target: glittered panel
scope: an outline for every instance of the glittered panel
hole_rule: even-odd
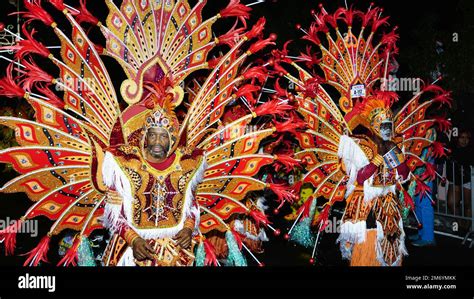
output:
[[[80,150],[85,152],[90,151],[89,145],[80,139],[56,129],[42,124],[18,118],[12,118],[0,117],[0,124],[7,126],[15,130],[17,142],[23,146],[34,146],[39,145],[46,146],[70,148]]]
[[[199,148],[200,147],[208,152],[225,143],[228,141],[235,139],[244,135],[249,132],[247,130],[252,119],[252,116],[245,116],[231,123],[226,125],[225,127],[221,127],[200,144]]]
[[[30,218],[36,217],[42,215],[47,217],[52,220],[57,219],[70,205],[72,203],[78,199],[84,194],[88,192],[91,188],[89,182],[85,181],[69,185],[66,185],[56,189],[56,191],[50,192],[40,198],[41,200],[37,202],[32,210],[28,213],[27,217]]]
[[[198,185],[196,192],[197,195],[201,193],[209,193],[224,194],[232,197],[238,200],[242,200],[248,192],[253,191],[259,190],[263,190],[266,186],[265,184],[257,180],[246,177],[238,177],[226,176],[224,177],[215,178],[207,179],[203,180],[201,184]]]
[[[14,169],[22,174],[48,167],[61,166],[81,165],[87,167],[90,161],[88,154],[75,152],[71,150],[58,148],[27,148],[23,147],[21,148],[10,148],[1,152],[0,155],[0,161],[6,163],[11,163]]]
[[[202,87],[199,93],[196,97],[190,110],[189,126],[188,137],[187,136],[188,144],[192,140],[192,144],[197,144],[205,129],[216,123],[218,119],[220,119],[224,112],[224,105],[220,105],[221,103],[228,102],[232,94],[233,90],[234,84],[229,84],[240,74],[239,71],[240,66],[244,60],[241,60],[240,63],[235,63],[237,60],[237,56],[234,51],[231,55],[227,56],[215,70]]]
[[[36,101],[30,99],[29,102],[35,110],[35,115],[37,123],[38,122],[57,129],[69,134],[80,139],[85,142],[87,142],[87,134],[79,123],[74,119],[63,111],[59,111],[49,106],[48,106],[47,102]]]
[[[200,220],[200,224],[199,228],[202,234],[205,234],[212,230],[216,229],[222,232],[224,232],[228,229],[223,225],[222,225],[218,218],[210,213],[202,212],[201,215]]]
[[[83,196],[81,200],[69,209],[67,213],[62,218],[59,224],[53,232],[54,235],[58,234],[65,229],[71,229],[77,231],[81,231],[85,226],[92,227],[96,227],[93,229],[103,228],[101,224],[97,222],[96,205],[100,204],[103,197],[104,196],[99,193],[95,191],[85,196]],[[90,229],[86,232],[90,234]],[[100,226],[96,225],[100,224]]]
[[[263,130],[244,135],[234,140],[229,141],[218,147],[212,150],[207,152],[207,163],[211,164],[235,157],[238,157],[244,155],[248,155],[256,153],[258,151],[260,143],[263,139],[273,134],[273,130]]]
[[[216,177],[214,176],[236,175],[253,176],[257,174],[260,169],[264,166],[273,163],[273,157],[267,157],[255,155],[248,157],[236,158],[231,160],[225,161],[214,166],[208,168],[205,173],[205,178]]]
[[[10,181],[3,186],[2,192],[7,193],[12,193],[23,192],[27,193],[30,199],[36,201],[49,193],[59,187],[79,181],[84,181],[90,177],[90,169],[86,166],[80,168],[60,167],[49,169],[45,169],[33,172],[29,172]]]

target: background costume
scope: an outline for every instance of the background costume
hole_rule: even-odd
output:
[[[371,6],[366,12],[348,8],[340,8],[331,15],[321,6],[320,12],[311,12],[315,20],[306,30],[297,25],[304,33],[303,39],[313,44],[297,57],[289,55],[289,42],[282,50],[274,52],[273,70],[287,80],[277,80],[275,90],[278,97],[291,100],[296,106],[299,118],[306,122],[308,128],[295,134],[301,149],[294,154],[304,164],[306,172],[295,186],[296,190],[310,183],[315,189],[314,195],[306,201],[289,233],[302,232],[299,226],[308,225],[307,217],[312,217],[315,198],[324,197],[327,201],[319,214],[313,246],[313,260],[320,234],[328,224],[328,219],[332,206],[339,201],[346,201],[340,234],[338,239],[343,257],[351,260],[351,265],[401,265],[402,257],[406,253],[401,210],[404,205],[413,208],[413,202],[401,184],[408,180],[417,180],[416,193],[426,193],[428,188],[422,179],[433,180],[435,175],[434,166],[420,157],[422,150],[428,147],[432,148],[431,154],[437,156],[444,155],[444,149],[441,144],[426,138],[427,130],[437,124],[440,129],[445,130],[451,125],[441,117],[426,118],[424,113],[433,104],[450,104],[449,94],[436,85],[427,85],[394,114],[391,108],[398,100],[398,95],[386,89],[391,57],[397,53],[396,43],[398,36],[394,31],[384,32],[389,17],[382,17],[382,10]],[[391,122],[393,139],[399,150],[392,150],[383,157],[379,155],[372,136],[380,134],[380,125],[384,122]],[[412,170],[424,165],[427,170],[420,176],[413,175]]]

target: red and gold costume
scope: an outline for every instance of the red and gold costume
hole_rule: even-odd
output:
[[[24,97],[36,110],[35,121],[12,117],[0,116],[0,124],[14,128],[19,146],[0,152],[0,161],[11,164],[22,175],[2,187],[1,192],[25,192],[35,203],[23,216],[22,221],[42,215],[53,221],[50,231],[28,255],[25,265],[37,265],[45,260],[50,238],[67,228],[77,232],[74,243],[59,264],[75,264],[77,247],[94,230],[106,227],[113,233],[104,258],[106,265],[135,265],[130,247],[138,236],[148,241],[156,250],[156,260],[138,263],[142,265],[191,265],[218,265],[219,260],[231,265],[247,265],[241,250],[260,251],[260,242],[266,239],[264,228],[269,227],[262,202],[248,193],[271,189],[281,201],[295,197],[286,186],[263,182],[257,178],[258,172],[264,167],[280,161],[281,157],[259,153],[260,142],[285,130],[284,126],[265,121],[253,130],[247,130],[264,115],[279,114],[290,108],[278,101],[255,102],[255,94],[268,75],[262,66],[244,65],[252,54],[273,43],[274,37],[260,39],[265,22],[263,18],[248,31],[239,22],[226,34],[214,39],[211,27],[220,18],[235,17],[245,22],[251,9],[235,0],[213,17],[204,21],[200,15],[207,1],[198,1],[193,8],[184,0],[151,1],[147,0],[124,0],[118,8],[113,1],[105,1],[110,12],[104,24],[88,11],[84,0],[77,10],[58,0],[50,3],[64,14],[72,29],[70,35],[64,32],[42,5],[41,1],[25,2],[29,22],[42,22],[52,29],[62,45],[59,58],[23,28],[25,38],[9,49],[14,51],[23,70],[18,77],[14,77],[11,64],[6,78],[0,79],[0,94],[9,97]],[[170,147],[164,162],[153,165],[146,160],[143,152],[146,129],[159,125],[169,133]],[[123,109],[101,55],[116,59],[128,77],[120,84],[120,93],[127,106]],[[193,228],[196,251],[176,249],[172,237],[183,227]],[[195,94],[185,95],[181,86],[198,70],[209,70]],[[40,55],[59,69],[60,80],[55,79],[35,63],[32,56]],[[219,127],[228,105],[244,105],[246,113]],[[92,43],[83,27],[98,27],[107,41],[105,47]],[[8,253],[14,253],[15,235],[8,229],[0,232]],[[207,55],[217,46],[221,47],[221,56],[208,60]],[[50,88],[51,84],[65,91],[62,100]],[[119,199],[110,195],[113,191],[120,195]],[[66,84],[77,81],[79,87]],[[180,120],[175,116],[179,108]]]
[[[329,14],[321,5],[321,11],[313,13],[315,20],[302,38],[316,46],[316,50],[310,46],[297,58],[288,55],[287,45],[280,51],[275,52],[274,69],[296,87],[292,90],[283,88],[278,80],[275,87],[278,96],[294,101],[299,115],[307,124],[307,129],[295,135],[301,149],[294,155],[303,161],[306,172],[294,188],[310,184],[315,188],[314,195],[303,204],[296,221],[289,233],[291,239],[309,239],[302,226],[312,222],[307,221],[315,207],[315,198],[323,197],[327,200],[316,221],[316,237],[311,239],[313,247],[313,260],[320,234],[328,224],[328,219],[332,206],[339,201],[346,202],[339,239],[342,256],[351,260],[351,265],[367,266],[384,265],[400,265],[405,251],[401,206],[410,205],[413,209],[412,200],[401,184],[408,180],[416,180],[422,183],[416,193],[428,191],[420,179],[411,173],[415,168],[429,164],[420,157],[422,150],[430,146],[434,155],[444,155],[444,149],[440,144],[425,137],[427,130],[436,124],[442,129],[449,127],[450,123],[442,118],[425,118],[425,112],[432,103],[449,103],[449,93],[434,85],[427,86],[406,103],[394,117],[390,108],[398,99],[396,93],[385,90],[390,59],[397,51],[395,44],[398,36],[395,32],[382,33],[388,18],[381,15],[382,9],[370,7],[367,12],[350,9],[340,8],[333,14]],[[392,125],[391,134],[394,147],[382,157],[378,152],[375,136],[380,136],[381,126],[384,122]],[[339,100],[332,99],[333,90],[339,93]],[[315,75],[319,72],[324,74],[324,78]],[[430,93],[436,94],[431,98],[425,97]],[[432,171],[429,178],[435,178]]]

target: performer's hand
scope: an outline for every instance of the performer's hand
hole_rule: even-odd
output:
[[[186,227],[179,231],[175,237],[175,238],[177,241],[177,245],[178,245],[182,248],[189,248],[191,245],[192,237],[192,233],[193,231],[189,228]]]
[[[132,246],[133,254],[136,259],[140,261],[147,259],[153,260],[151,259],[155,258],[153,256],[153,248],[142,238],[137,238],[132,242]]]

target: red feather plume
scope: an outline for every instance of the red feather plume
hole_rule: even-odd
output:
[[[51,26],[51,25],[54,21],[54,20],[41,6],[41,1],[39,0],[24,0],[24,6],[28,11],[16,13],[13,14],[19,14],[28,20],[24,23],[27,24],[35,20],[41,21],[42,22],[47,26]]]
[[[245,29],[243,27],[236,29],[237,24],[237,20],[232,28],[226,33],[218,37],[219,44],[223,44],[227,45],[232,48],[240,39]]]
[[[270,37],[266,39],[261,39],[251,45],[248,51],[249,52],[253,54],[257,52],[270,45],[275,45],[274,39],[275,41],[276,37],[275,35],[270,35]]]
[[[404,195],[405,206],[409,207],[412,211],[415,208],[414,203],[412,198],[406,190],[402,187],[403,197]]]
[[[203,242],[204,248],[206,254],[204,264],[206,266],[213,265],[211,266],[216,266],[218,265],[214,247],[208,240],[204,240]]]
[[[78,8],[79,12],[75,17],[76,21],[80,24],[84,23],[88,23],[93,25],[97,25],[99,22],[99,20],[88,11],[86,5],[86,0],[81,0],[80,3],[80,7]]]
[[[322,223],[322,225],[319,230],[319,231],[323,231],[329,223],[327,220],[328,220],[331,206],[328,203],[323,209],[318,216],[316,220],[317,225],[318,224]]]
[[[247,7],[247,6],[240,3],[240,0],[231,0],[228,5],[227,7],[220,11],[220,13],[219,13],[221,17],[237,17],[245,24],[247,24],[245,20],[249,18],[250,14],[251,8]]]
[[[420,179],[424,181],[428,179],[430,181],[434,180],[436,177],[436,168],[434,164],[430,163],[426,163],[425,166],[425,170],[421,176]]]
[[[449,120],[442,116],[437,116],[439,117],[433,117],[433,119],[438,126],[439,130],[443,132],[447,132],[452,127],[452,123]]]
[[[49,0],[49,4],[50,3],[57,9],[61,11],[65,10],[66,8],[65,4],[64,6],[64,1],[62,0]]]
[[[23,61],[23,65],[25,66],[25,69],[20,71],[23,75],[21,82],[22,88],[30,92],[35,83],[43,82],[50,83],[55,79],[40,67],[31,59],[31,58]]]
[[[277,132],[289,132],[295,134],[297,129],[302,129],[306,127],[306,123],[304,122],[300,119],[296,117],[292,114],[290,118],[287,121],[283,122],[279,122],[275,121],[274,124]]]
[[[434,157],[437,158],[446,157],[446,153],[445,148],[443,143],[435,141],[435,142],[432,143],[433,148],[432,152]]]
[[[67,266],[71,265],[76,266],[77,264],[77,258],[78,260],[77,251],[79,246],[82,240],[78,237],[76,237],[74,241],[72,246],[71,246],[63,257],[58,263],[57,266]]]
[[[25,94],[25,90],[18,85],[15,81],[15,78],[13,78],[13,64],[9,64],[6,71],[6,75],[5,77],[0,79],[0,95],[5,96],[11,98],[22,98]]]
[[[283,116],[287,111],[293,109],[293,106],[279,100],[270,100],[261,105],[257,107],[254,111],[257,116],[272,114]]]
[[[43,57],[48,57],[50,54],[49,50],[42,44],[34,39],[33,35],[37,32],[33,29],[30,34],[26,29],[25,24],[22,27],[22,31],[25,37],[25,39],[19,41],[14,45],[10,46],[0,47],[1,50],[11,50],[15,52],[15,59],[23,59],[25,55],[33,53],[33,54],[37,54]]]
[[[252,39],[261,35],[264,29],[266,22],[266,21],[265,17],[261,17],[257,22],[252,28],[250,31],[245,34],[245,35],[248,39]]]
[[[415,193],[420,195],[420,197],[422,197],[426,195],[431,193],[431,190],[429,186],[425,184],[422,180],[418,179],[417,178],[416,184],[416,188]]]
[[[266,69],[264,67],[260,66],[257,66],[250,68],[247,70],[242,74],[243,78],[247,80],[250,79],[257,79],[260,83],[264,83],[267,79],[268,77],[268,73]]]
[[[431,100],[435,103],[439,103],[441,105],[445,104],[449,106],[450,109],[452,107],[452,103],[451,92],[445,92],[443,93],[438,95]]]
[[[302,215],[300,219],[302,220],[308,217],[309,217],[310,208],[312,203],[314,199],[313,195],[312,197],[311,195],[298,210],[297,213],[298,216],[301,212],[302,214],[300,215]]]
[[[20,220],[16,220],[14,223],[0,231],[0,241],[4,244],[5,248],[5,255],[13,255],[16,245],[16,235],[18,231],[20,231],[23,222],[20,218]]]
[[[24,264],[24,266],[38,266],[40,262],[48,262],[47,257],[47,253],[49,248],[49,244],[50,238],[48,235],[44,237],[43,238],[37,246],[32,250],[24,255],[28,255],[28,257]]]
[[[64,107],[64,102],[50,89],[46,86],[40,86],[37,86],[37,90],[41,93],[48,98],[47,102],[52,105],[60,109],[63,109]]]
[[[295,169],[295,168],[300,166],[300,160],[295,159],[291,156],[282,154],[277,154],[279,155],[275,155],[275,159],[278,163],[275,165],[275,169],[278,173],[282,167],[283,165],[284,171],[288,173]]]
[[[261,223],[262,224],[265,226],[271,223],[268,219],[265,214],[258,210],[251,210],[249,213],[249,214],[255,221],[258,227]]]
[[[283,184],[279,184],[269,183],[269,187],[272,192],[277,196],[279,202],[282,204],[286,201],[290,202],[290,203],[294,201],[297,197],[293,192],[293,190],[289,187]]]

